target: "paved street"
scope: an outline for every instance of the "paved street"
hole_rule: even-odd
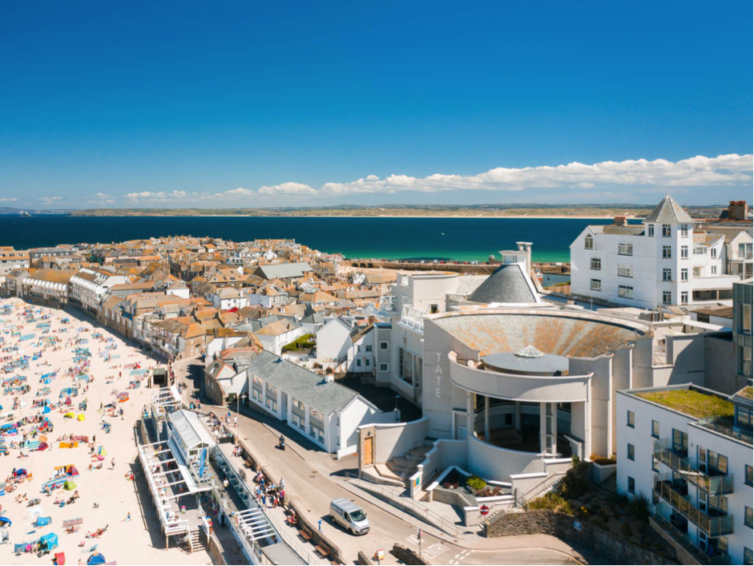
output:
[[[360,549],[371,556],[379,549],[384,549],[388,565],[398,561],[390,552],[395,542],[419,550],[420,545],[416,536],[419,526],[423,529],[421,552],[435,564],[576,564],[585,560],[572,547],[553,537],[542,535],[488,539],[472,533],[455,539],[433,527],[397,509],[352,485],[345,487],[345,472],[357,472],[357,456],[349,456],[338,461],[315,446],[304,437],[283,424],[257,410],[244,407],[239,420],[239,433],[243,444],[257,458],[261,460],[276,480],[284,477],[287,493],[301,502],[309,518],[315,525],[321,519],[323,530],[340,548],[347,563],[355,563]],[[350,499],[362,506],[369,517],[372,529],[367,535],[359,537],[354,536],[329,521],[329,505],[332,500],[341,497]],[[192,386],[199,386],[200,366],[194,361],[191,384],[184,395],[187,400],[192,392]],[[175,366],[177,378],[182,381],[186,375],[186,361]],[[276,449],[277,439],[282,432],[286,437],[287,450],[283,451]],[[224,417],[227,409],[204,405],[204,409],[214,410],[220,417]]]

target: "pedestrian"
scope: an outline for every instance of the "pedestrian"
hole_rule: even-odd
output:
[[[116,459],[112,458],[111,463],[112,469],[116,468],[115,467],[115,460]]]
[[[129,512],[126,517],[125,522],[130,522],[131,518],[131,516],[130,512]]]

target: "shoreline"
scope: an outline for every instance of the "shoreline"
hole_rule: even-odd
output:
[[[184,216],[176,215],[145,214],[141,215],[101,215],[89,214],[87,215],[70,215],[71,218],[141,218],[149,217],[160,218],[323,218],[334,219],[338,218],[359,219],[382,218],[396,218],[417,219],[421,218],[442,219],[538,219],[565,220],[570,219],[587,220],[614,220],[614,215],[592,215],[586,216],[564,215],[367,215],[292,215],[270,216],[246,215],[221,215],[217,214],[195,215],[188,215]],[[643,218],[633,215],[626,215],[627,220],[640,220]]]

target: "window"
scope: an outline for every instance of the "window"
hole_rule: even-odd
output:
[[[370,365],[370,360],[368,357],[365,361],[366,368],[367,367],[371,366]]]
[[[713,266],[715,265],[711,266],[710,267],[711,272],[710,270],[711,275],[717,275],[717,266]]]
[[[373,349],[372,345],[366,345],[366,352],[372,352],[373,350]]]
[[[667,224],[663,224],[662,227],[662,236],[665,237],[670,237],[671,235],[671,225]]]
[[[672,304],[672,292],[670,291],[663,291],[662,296],[662,303],[666,305],[671,304]]]
[[[745,465],[745,481],[746,485],[752,486],[754,484],[752,475],[753,469],[751,465]]]
[[[752,508],[747,506],[746,508],[745,506],[745,518],[744,522],[746,526],[751,528],[753,527],[754,519],[752,512]]]
[[[651,436],[659,439],[660,435],[660,424],[658,421],[652,420],[651,423]]]
[[[663,246],[662,251],[662,255],[663,259],[671,259],[672,257],[672,247],[670,246]]]
[[[707,248],[700,247],[696,247],[695,249],[694,247],[694,255],[706,255],[707,251]]]
[[[682,226],[681,224],[679,228],[680,232],[680,236],[683,237],[688,237],[688,225],[684,224]]]
[[[630,299],[633,299],[634,294],[633,289],[633,287],[621,285],[619,287],[619,297]]]
[[[590,282],[590,289],[594,291],[601,291],[601,280],[597,279],[591,279]]]
[[[682,291],[681,294],[681,304],[688,304],[689,300],[689,295],[688,291]]]
[[[670,268],[663,268],[663,281],[672,281],[672,269]]]
[[[654,228],[654,224],[649,224],[648,227],[648,237],[654,237],[655,232]]]
[[[628,443],[627,448],[627,458],[632,461],[636,460],[635,459],[635,448],[633,444]]]
[[[635,480],[632,476],[628,476],[628,492],[633,494],[634,492],[635,494]]]
[[[710,255],[711,259],[717,259],[718,252],[717,248],[714,248],[710,250]]]
[[[585,249],[588,250],[593,250],[594,248],[594,241],[592,235],[587,235],[585,238]]]
[[[437,304],[431,304],[430,307],[430,314],[435,314],[439,312],[439,308]]]
[[[381,351],[385,351],[389,350],[389,342],[385,341],[381,341],[379,346]]]
[[[632,278],[633,276],[633,267],[631,266],[619,265],[618,268],[618,276],[623,277]]]
[[[633,256],[633,245],[631,244],[619,244],[618,254],[621,255],[629,256]]]
[[[629,410],[628,412],[627,410],[627,426],[634,428],[635,426],[635,414],[634,412]]]
[[[388,372],[389,370],[389,365],[386,363],[381,363],[380,366],[380,372]]]
[[[750,548],[746,547],[744,549],[744,559],[743,561],[744,565],[750,565],[754,564],[754,554]]]
[[[597,258],[593,258],[591,259],[590,268],[591,270],[600,271],[601,269],[601,259]]]
[[[688,435],[680,430],[673,429],[673,436],[672,434],[673,442],[673,452],[683,457],[688,457]]]
[[[688,275],[689,273],[687,268],[682,268],[681,271],[681,281],[688,281]]]
[[[698,449],[698,459],[699,469],[709,476],[715,477],[728,474],[728,461],[727,457],[710,450],[700,447]]]
[[[688,254],[688,246],[681,246],[681,259],[688,259],[689,255]]]
[[[357,359],[356,361],[356,365],[357,367],[361,367],[361,359]]]

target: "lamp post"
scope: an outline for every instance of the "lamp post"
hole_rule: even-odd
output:
[[[237,397],[237,413],[235,419],[235,426],[236,446],[240,445],[240,439],[238,433],[238,421],[239,421],[238,417],[240,413],[240,400],[243,395],[244,394],[238,394]]]

